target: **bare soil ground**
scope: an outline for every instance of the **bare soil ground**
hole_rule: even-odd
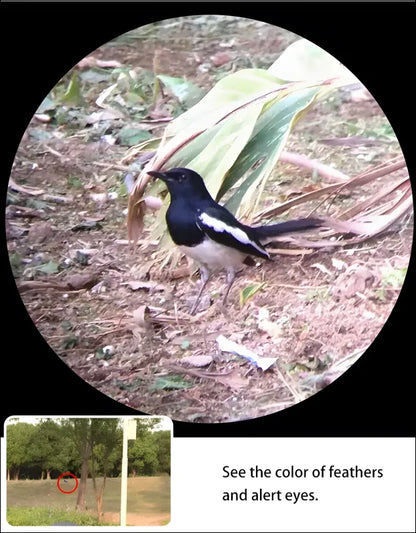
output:
[[[392,310],[402,286],[397,274],[406,270],[413,235],[409,216],[383,236],[356,246],[315,251],[306,249],[303,254],[275,253],[273,261],[242,270],[234,284],[226,313],[218,302],[225,286],[224,275],[212,279],[199,313],[192,318],[188,311],[197,291],[197,280],[185,259],[173,268],[161,267],[163,257],[150,237],[152,217],[147,217],[144,238],[136,247],[126,243],[126,219],[127,195],[121,191],[123,168],[120,164],[127,147],[91,139],[84,130],[68,135],[62,125],[31,123],[20,145],[11,177],[19,185],[39,188],[46,192],[37,196],[20,192],[14,202],[28,211],[8,216],[9,251],[21,296],[37,328],[62,360],[85,381],[116,400],[144,412],[190,422],[228,422],[262,416],[289,407],[324,388],[352,365],[378,334]],[[195,37],[195,24],[172,27],[166,41],[162,34],[111,43],[92,53],[94,57],[152,70],[157,52],[157,71],[173,76],[187,77],[201,86],[211,87],[221,72],[249,66],[268,66],[295,37],[272,27],[232,27],[225,40],[218,28]],[[402,152],[381,109],[374,100],[352,101],[340,93],[317,105],[291,134],[287,149],[332,165],[351,177]],[[286,164],[278,164],[265,192],[264,205],[287,199],[323,183],[319,176]],[[236,355],[219,353],[215,339],[220,333],[263,356],[277,356],[277,363],[264,372]],[[376,192],[378,184],[338,196],[331,205],[331,209],[348,206]],[[371,141],[363,144],[327,145],[320,140],[351,135],[365,136]],[[241,307],[238,297],[244,288],[263,282],[265,286]],[[30,134],[32,129],[65,133],[43,140]],[[265,309],[274,327],[265,332],[260,320]],[[212,57],[227,51],[229,61],[217,67]],[[208,366],[197,367],[199,355],[212,357]],[[306,214],[305,207],[290,211],[290,219]],[[325,213],[328,206],[315,203],[316,214]],[[405,174],[401,170],[388,177],[389,183]],[[158,125],[150,131],[155,136],[163,129]],[[208,62],[208,70],[199,67]],[[107,194],[116,191],[116,197]]]
[[[170,513],[167,513],[155,516],[144,516],[139,513],[127,513],[126,520],[126,524],[129,526],[155,526],[166,525],[170,520]],[[102,521],[106,523],[115,524],[120,525],[120,514],[113,512],[109,512],[107,513],[103,513]]]

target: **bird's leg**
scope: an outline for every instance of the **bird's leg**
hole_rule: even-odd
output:
[[[222,304],[225,306],[227,301],[227,298],[231,288],[236,276],[234,268],[231,267],[227,269],[227,273],[226,278],[228,284],[224,295]]]
[[[201,282],[201,286],[198,293],[197,297],[194,303],[190,312],[191,315],[194,315],[198,306],[202,293],[208,282],[210,277],[210,273],[209,271],[205,266],[201,265],[200,268]]]

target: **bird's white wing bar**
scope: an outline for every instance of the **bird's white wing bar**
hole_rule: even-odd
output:
[[[221,233],[226,233],[232,236],[236,240],[243,244],[249,245],[256,249],[264,256],[268,256],[267,252],[248,236],[246,232],[242,229],[237,227],[228,225],[227,223],[211,216],[204,212],[202,212],[198,217],[203,224],[211,228],[216,232]]]

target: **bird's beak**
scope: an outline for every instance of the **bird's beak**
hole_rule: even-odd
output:
[[[146,173],[150,175],[153,177],[160,179],[165,182],[166,182],[170,179],[169,178],[166,174],[166,173],[154,171],[149,171]]]

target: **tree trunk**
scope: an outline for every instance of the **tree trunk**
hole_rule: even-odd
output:
[[[49,480],[51,479],[50,474],[50,470],[47,470],[47,474],[46,479]]]
[[[102,505],[103,493],[102,490],[100,495],[96,495],[97,509],[97,513],[99,522],[101,522],[102,516]]]
[[[86,489],[88,473],[88,456],[84,454],[81,470],[81,475],[78,492],[76,508],[79,510],[85,510],[85,505]]]
[[[101,521],[102,517],[102,504],[103,498],[106,482],[106,475],[104,474],[101,490],[99,492],[96,490],[97,511],[98,516],[98,520]]]
[[[91,473],[93,484],[96,499],[97,511],[98,521],[100,522],[102,518],[102,504],[105,487],[106,481],[106,477],[107,463],[105,466],[105,470],[102,485],[100,491],[98,488],[94,462],[95,462],[94,452],[94,448],[92,446],[91,461]]]

